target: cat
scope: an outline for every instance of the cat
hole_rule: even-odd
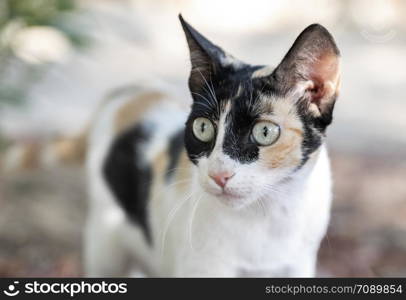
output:
[[[157,277],[308,277],[315,276],[317,253],[329,221],[332,187],[329,161],[325,144],[326,129],[332,121],[333,108],[340,88],[339,51],[332,36],[323,26],[316,24],[310,25],[298,36],[293,45],[276,68],[249,65],[232,56],[200,34],[179,15],[190,52],[191,70],[188,83],[192,99],[191,108],[185,109],[173,94],[163,89],[133,86],[119,91],[105,102],[89,134],[87,162],[90,205],[85,235],[85,271],[88,276],[122,276],[128,274]]]

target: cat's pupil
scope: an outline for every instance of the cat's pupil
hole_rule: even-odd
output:
[[[269,127],[265,126],[263,128],[263,134],[266,138],[268,134],[268,128]]]
[[[205,122],[202,122],[201,125],[201,132],[203,133],[205,130],[206,125]]]

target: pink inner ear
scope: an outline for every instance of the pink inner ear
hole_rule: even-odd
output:
[[[311,102],[317,104],[315,105],[319,105],[321,101],[325,94],[325,90],[323,82],[315,78],[312,78],[313,85],[306,90],[310,93],[310,98]]]
[[[338,91],[339,79],[339,60],[337,55],[329,53],[324,55],[317,59],[311,62],[308,67],[308,77],[313,83],[307,90],[309,93],[311,98],[311,102],[319,106],[322,100],[330,97]]]

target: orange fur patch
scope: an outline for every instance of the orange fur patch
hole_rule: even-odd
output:
[[[291,131],[293,132],[300,137],[303,137],[303,131],[301,129],[295,128],[286,128],[286,129]]]
[[[142,93],[132,100],[125,103],[117,112],[114,121],[114,129],[116,133],[120,133],[127,129],[141,118],[143,114],[163,98],[164,94],[154,91]]]
[[[155,178],[165,175],[165,174],[169,161],[167,150],[166,148],[165,150],[160,152],[156,157],[154,157],[152,166]]]
[[[279,125],[281,129],[280,137],[273,145],[266,147],[260,148],[260,158],[268,167],[273,168],[295,167],[300,164],[302,157],[301,144],[303,140],[303,126],[296,112],[296,109],[293,102],[288,99],[264,99],[262,110],[269,110],[270,114],[266,114],[260,119],[268,120]]]
[[[299,165],[301,161],[302,157],[301,148],[301,143],[302,139],[293,134],[285,133],[286,136],[282,133],[280,138],[275,144],[265,148],[261,149],[261,158],[265,163],[265,164],[271,168],[275,168],[294,167]]]

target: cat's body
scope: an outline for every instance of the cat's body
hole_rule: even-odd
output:
[[[89,137],[88,167],[91,204],[85,239],[85,260],[87,274],[93,276],[119,276],[134,268],[149,276],[314,276],[317,252],[328,223],[331,198],[331,183],[328,157],[323,140],[325,127],[331,122],[332,107],[323,102],[328,97],[336,97],[339,77],[323,78],[325,64],[317,79],[326,79],[321,86],[314,80],[295,81],[280,70],[286,68],[292,71],[292,66],[282,62],[274,72],[265,67],[249,66],[228,56],[219,48],[211,48],[220,60],[211,66],[228,68],[226,76],[218,70],[206,70],[207,64],[199,65],[203,54],[196,61],[196,45],[200,52],[206,48],[214,47],[182,20],[191,51],[193,69],[189,83],[194,99],[191,113],[182,107],[174,94],[160,89],[138,87],[127,89],[106,102],[98,116]],[[318,27],[310,30],[310,35],[318,34],[327,39],[331,38],[324,29]],[[309,37],[304,36],[295,42],[302,48]],[[339,54],[334,44],[327,54]],[[278,86],[282,78],[284,83],[291,82],[292,86]],[[313,94],[307,95],[310,83]],[[324,90],[314,92],[315,86]],[[297,54],[293,46],[290,53]],[[291,59],[288,54],[284,61]]]

